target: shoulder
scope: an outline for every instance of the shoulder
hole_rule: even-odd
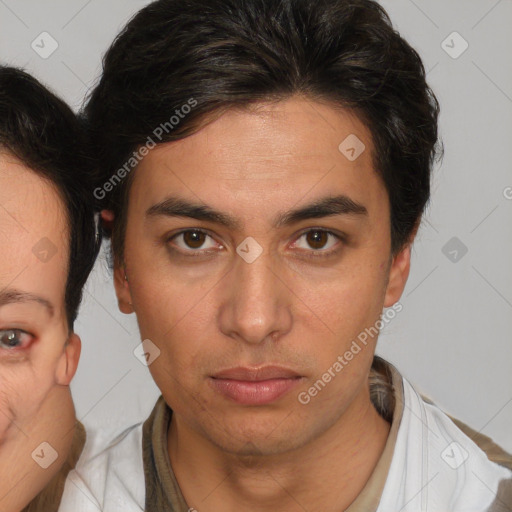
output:
[[[402,388],[403,412],[400,424],[394,454],[382,498],[380,511],[392,510],[396,507],[404,512],[411,510],[466,512],[487,511],[491,507],[501,489],[512,482],[512,471],[490,460],[484,451],[440,409],[432,403],[423,399],[408,381],[401,378]]]
[[[491,438],[472,428],[458,419],[448,415],[448,416],[459,429],[475,443],[477,444],[480,449],[484,452],[489,460],[509,469],[512,470],[512,454],[508,453],[500,446],[494,442]]]

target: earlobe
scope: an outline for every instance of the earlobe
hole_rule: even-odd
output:
[[[68,386],[75,375],[80,357],[81,349],[81,340],[79,336],[74,333],[72,333],[66,344],[58,362],[56,374],[56,382],[60,385]]]
[[[132,301],[130,289],[124,266],[116,264],[114,272],[114,284],[118,301],[118,306],[121,312],[126,314],[130,314],[134,312],[134,309],[132,305]]]
[[[409,275],[411,254],[411,244],[406,244],[393,258],[391,265],[387,287],[385,296],[384,307],[390,307],[400,299],[406,284]]]
[[[114,214],[112,210],[110,210],[103,209],[100,213],[101,218],[103,226],[111,232],[113,228]]]

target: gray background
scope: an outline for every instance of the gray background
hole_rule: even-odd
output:
[[[382,2],[398,30],[422,56],[429,80],[441,103],[441,132],[446,148],[444,162],[435,170],[432,200],[415,245],[411,275],[402,300],[403,310],[382,332],[377,351],[394,363],[410,381],[447,411],[512,450],[512,119],[511,0],[390,0]],[[0,0],[0,63],[25,67],[77,109],[82,105],[85,94],[100,74],[101,56],[126,21],[147,2],[140,0]],[[109,270],[103,252],[88,283],[76,329],[83,339],[82,359],[72,386],[78,417],[89,427],[98,428],[108,437],[148,415],[159,393],[147,370],[132,353],[139,341],[135,318],[118,312]],[[59,46],[50,57],[42,58],[30,45],[39,45],[39,51],[50,51],[52,42],[42,33],[47,31]],[[470,45],[459,57],[465,43],[454,30]]]

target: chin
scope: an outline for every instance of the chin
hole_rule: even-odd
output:
[[[209,436],[211,441],[219,448],[223,451],[238,457],[256,457],[278,455],[298,448],[307,441],[301,442],[303,436],[288,427],[285,432],[279,428],[279,423],[270,425],[254,424],[249,425],[225,425],[222,431]]]

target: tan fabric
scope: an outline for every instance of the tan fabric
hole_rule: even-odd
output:
[[[165,402],[162,395],[160,396],[150,416],[143,425],[143,459],[146,489],[145,512],[159,512],[163,511],[176,512],[188,512],[189,508],[182,495],[170,464],[167,447],[167,434],[172,412]]]
[[[509,480],[502,480],[499,485],[497,495],[494,501],[486,512],[512,512],[512,480],[508,479]]]
[[[30,504],[25,507],[22,512],[57,512],[60,504],[64,489],[65,482],[69,472],[74,469],[84,447],[86,439],[86,432],[82,423],[77,422],[73,438],[71,450],[66,461],[60,471],[53,478],[42,492],[32,500]]]

